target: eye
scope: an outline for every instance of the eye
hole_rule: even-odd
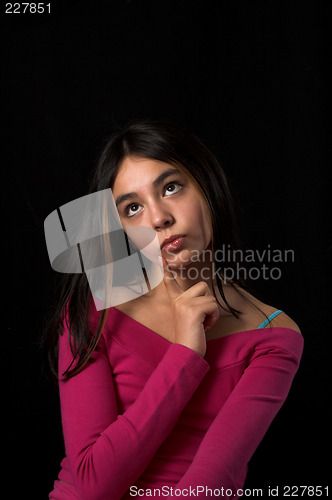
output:
[[[172,182],[172,183],[167,184],[165,188],[165,192],[166,196],[174,194],[181,190],[182,186],[182,185],[176,182]]]
[[[142,207],[138,204],[136,203],[134,204],[128,205],[125,210],[125,212],[126,216],[131,217],[138,213],[140,211],[139,208]]]

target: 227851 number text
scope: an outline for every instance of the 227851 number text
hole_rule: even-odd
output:
[[[46,13],[50,14],[50,3],[47,4],[43,3],[5,3],[5,14],[41,14]]]

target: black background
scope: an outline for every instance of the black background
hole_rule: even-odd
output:
[[[4,14],[4,2],[2,8],[4,31],[2,67],[4,71],[3,106],[5,125],[2,135],[2,189],[5,230],[3,272],[6,277],[2,353],[6,368],[3,383],[10,379],[9,424],[3,431],[9,440],[8,462],[15,479],[4,478],[13,498],[46,499],[58,472],[63,449],[57,388],[50,384],[42,370],[42,355],[39,346],[43,324],[54,298],[55,273],[50,267],[43,232],[43,220],[56,208],[86,193],[90,173],[105,142],[114,126],[135,118],[166,119],[186,126],[203,140],[221,162],[228,176],[240,216],[243,236],[247,249],[294,249],[295,261],[282,264],[281,280],[260,280],[253,283],[258,294],[266,302],[285,311],[300,325],[305,341],[303,358],[288,399],[252,459],[246,486],[253,489],[279,486],[279,499],[283,485],[327,485],[330,474],[328,438],[329,421],[330,325],[328,318],[331,301],[328,274],[330,218],[328,212],[330,194],[328,172],[330,166],[327,128],[328,60],[325,47],[328,41],[328,2],[220,1],[70,1],[51,0],[51,14]]]

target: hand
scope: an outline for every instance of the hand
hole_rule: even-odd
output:
[[[205,330],[215,324],[219,316],[219,311],[216,299],[211,293],[207,283],[201,281],[185,291],[180,287],[170,269],[168,267],[167,262],[162,256],[164,269],[164,282],[171,302],[175,331],[175,342],[186,346],[204,357],[206,350],[206,341]]]

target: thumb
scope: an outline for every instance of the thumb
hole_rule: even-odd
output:
[[[162,261],[164,269],[164,281],[166,288],[166,289],[171,300],[175,300],[178,296],[182,294],[184,291],[180,286],[176,280],[174,275],[169,266],[165,258],[162,255]]]

